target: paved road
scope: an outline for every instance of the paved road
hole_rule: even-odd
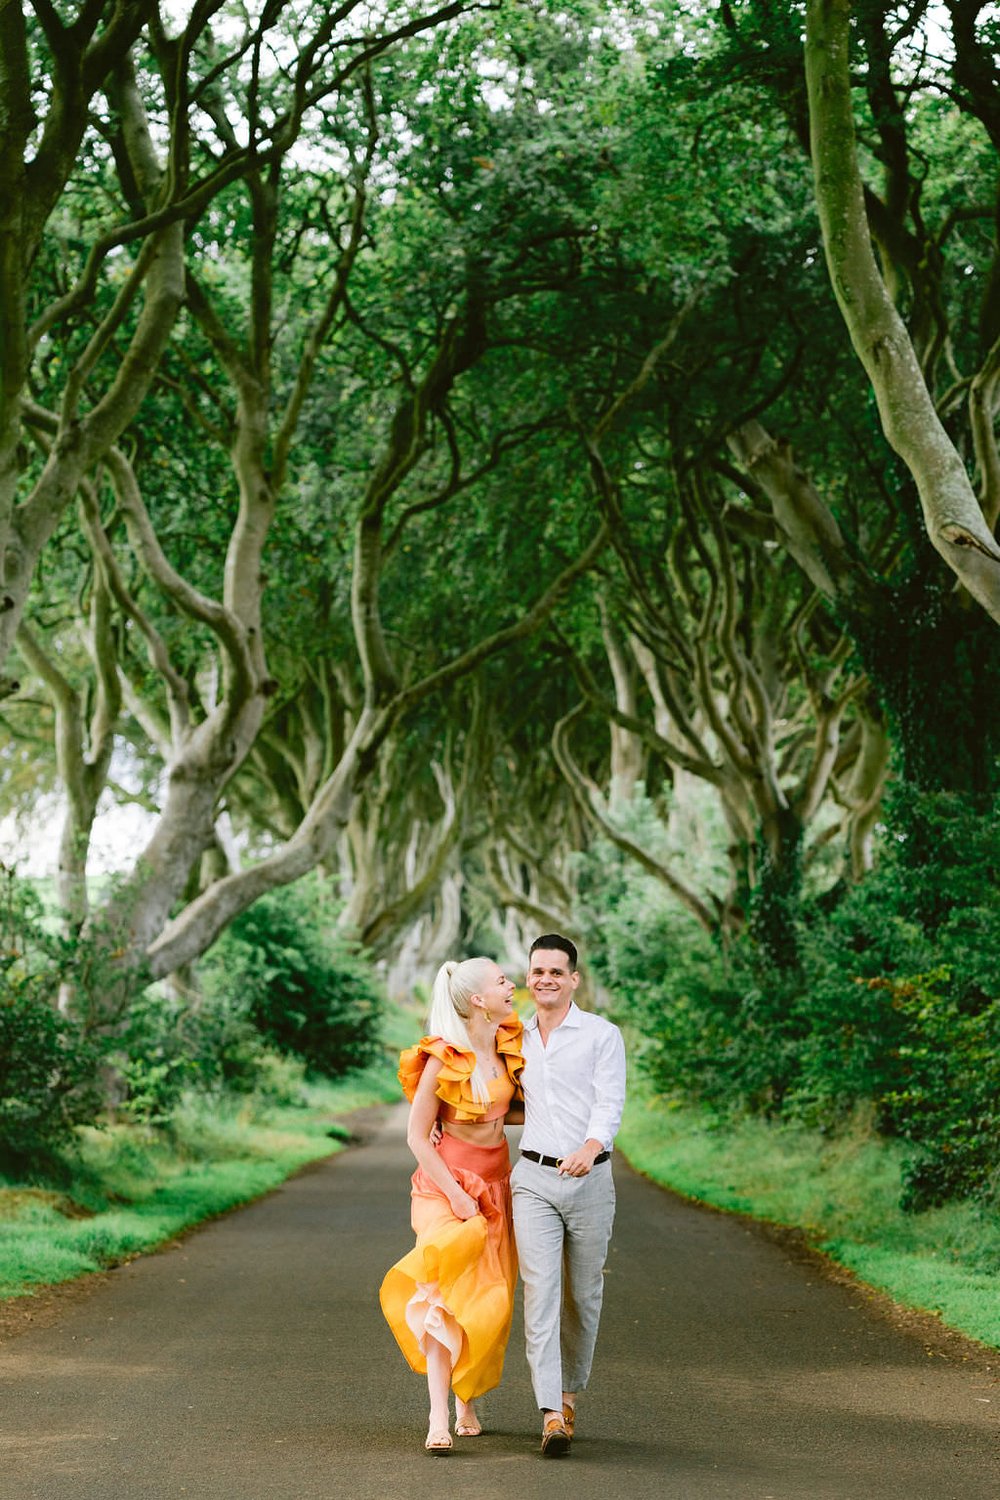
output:
[[[511,1346],[504,1386],[482,1404],[490,1432],[442,1461],[423,1455],[423,1384],[405,1368],[377,1311],[376,1292],[384,1267],[409,1244],[403,1114],[397,1109],[369,1142],[307,1172],[252,1207],[207,1226],[172,1249],[121,1268],[89,1295],[71,1301],[57,1324],[29,1331],[0,1347],[0,1500],[389,1500],[420,1495],[423,1500],[653,1500],[995,1500],[1000,1493],[1000,1392],[983,1360],[929,1354],[920,1339],[894,1329],[849,1288],[838,1286],[743,1222],[692,1208],[618,1166],[619,1222],[609,1266],[605,1319],[592,1386],[580,1408],[581,1433],[568,1460],[544,1461],[537,1454],[536,1420],[517,1336]]]

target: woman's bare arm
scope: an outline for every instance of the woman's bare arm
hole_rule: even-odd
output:
[[[407,1143],[418,1164],[437,1185],[448,1199],[456,1216],[463,1220],[473,1217],[478,1210],[476,1200],[466,1193],[450,1172],[431,1142],[431,1132],[438,1117],[439,1101],[434,1088],[442,1065],[438,1059],[429,1058],[423,1072],[411,1106],[407,1131]]]

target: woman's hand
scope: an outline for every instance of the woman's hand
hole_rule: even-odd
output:
[[[475,1216],[479,1211],[478,1201],[456,1184],[455,1190],[449,1197],[453,1212],[458,1219],[465,1221]]]

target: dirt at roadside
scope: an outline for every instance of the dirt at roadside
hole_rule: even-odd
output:
[[[34,1293],[0,1301],[0,1346],[26,1332],[52,1326],[71,1309],[90,1296],[96,1289],[107,1284],[108,1272],[98,1272],[54,1287],[43,1287]]]

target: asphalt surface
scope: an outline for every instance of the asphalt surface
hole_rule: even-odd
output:
[[[604,1319],[591,1388],[580,1401],[577,1438],[566,1460],[542,1460],[516,1316],[503,1386],[481,1403],[488,1431],[441,1460],[422,1453],[426,1406],[422,1380],[407,1370],[377,1308],[377,1290],[384,1268],[410,1244],[403,1111],[391,1111],[371,1140],[292,1180],[268,1198],[203,1228],[172,1248],[119,1269],[85,1295],[69,1299],[53,1326],[30,1329],[0,1346],[0,1498],[6,1500],[372,1500],[537,1500],[647,1500],[996,1500],[1000,1493],[1000,1392],[986,1355],[896,1329],[855,1289],[829,1281],[811,1261],[743,1222],[688,1206],[617,1164],[618,1222],[609,1261]]]

